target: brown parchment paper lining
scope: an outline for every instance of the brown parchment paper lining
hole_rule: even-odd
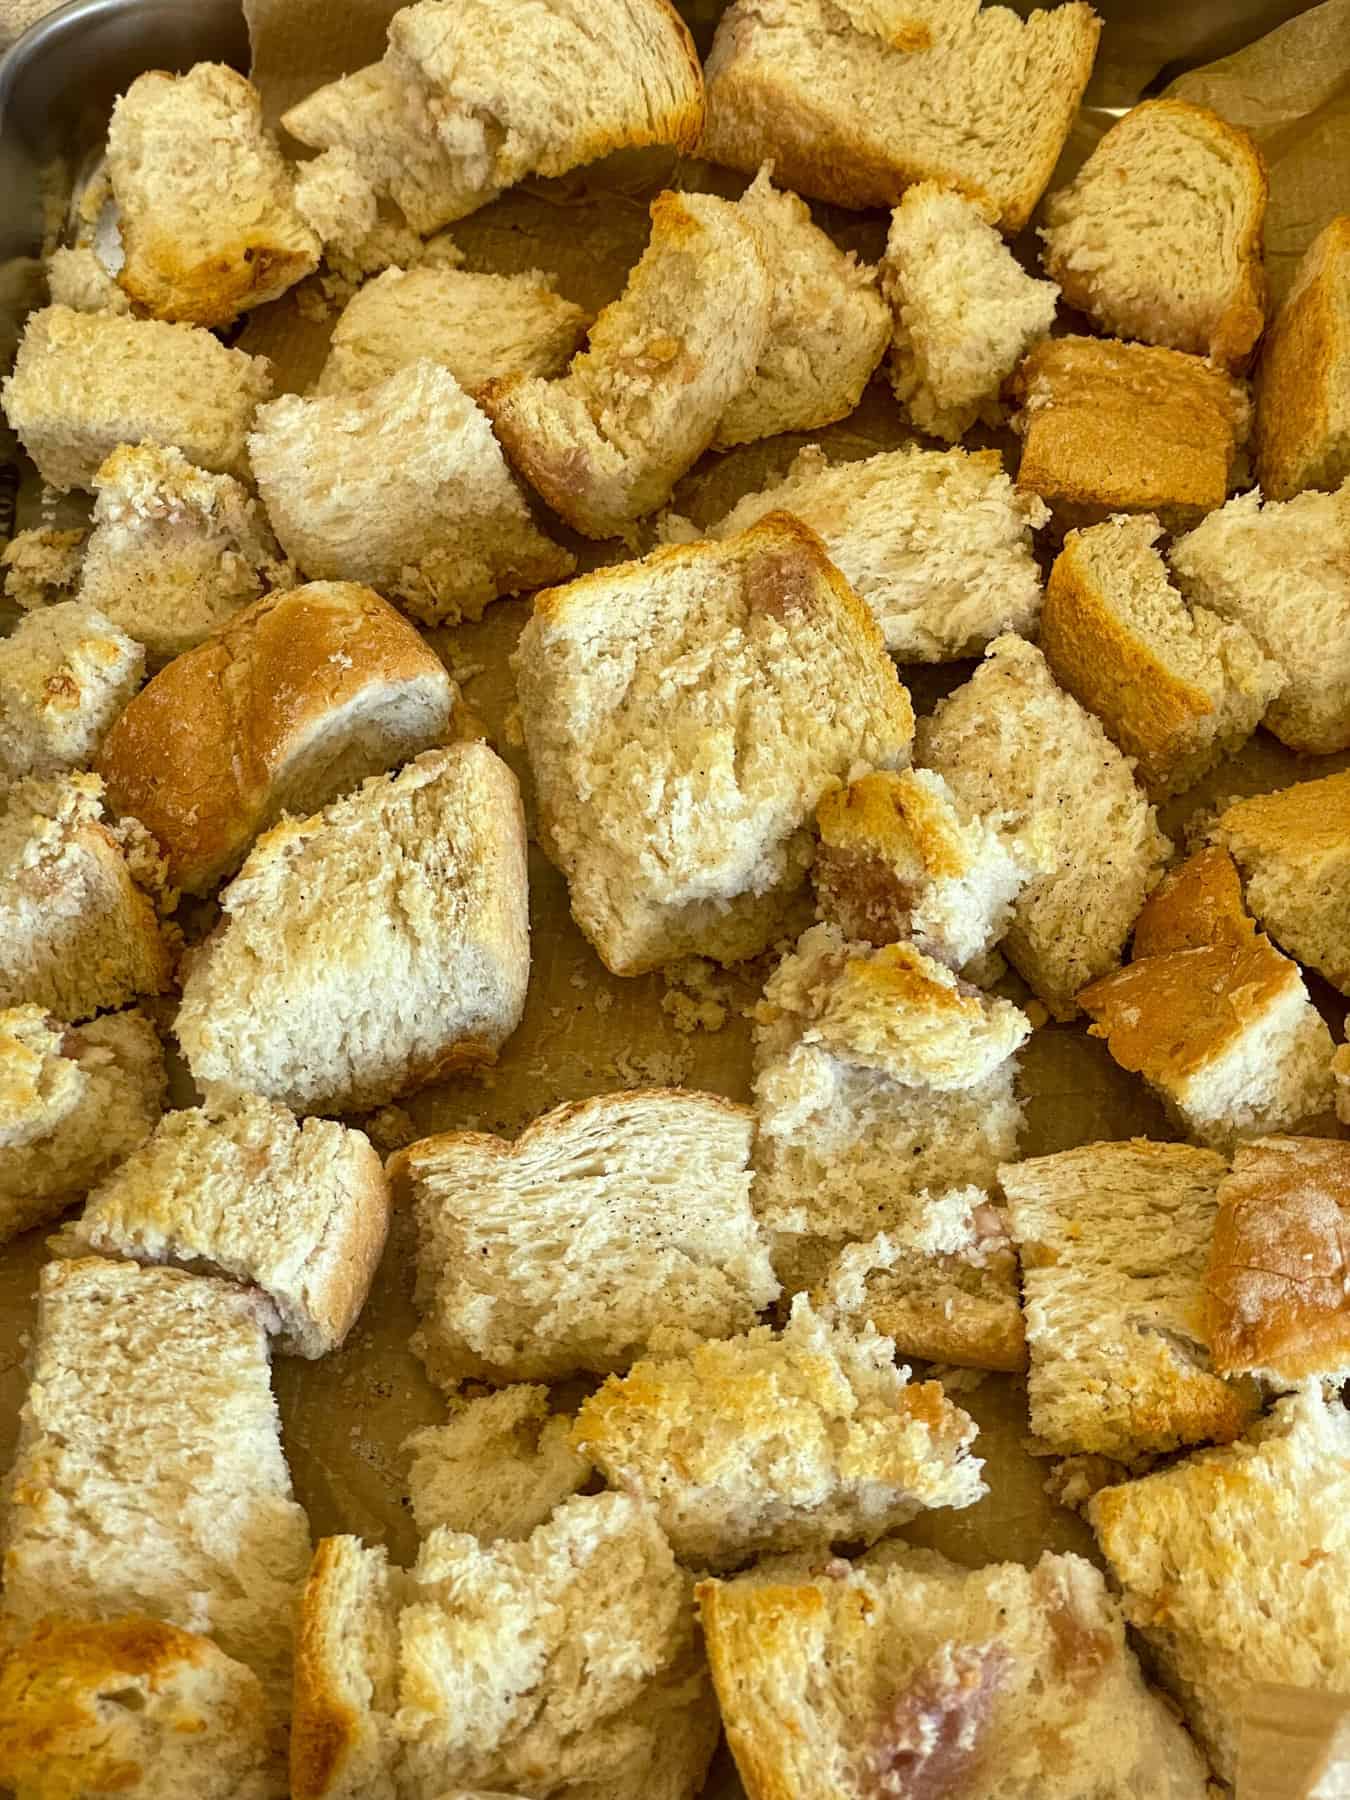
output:
[[[1283,24],[1288,4],[1110,6],[1094,81],[1054,181],[1066,180],[1121,109],[1162,88],[1205,102],[1258,134],[1271,165],[1270,253],[1278,291],[1303,247],[1335,210],[1350,210],[1350,0],[1331,0]],[[570,920],[562,878],[531,848],[532,975],[525,1021],[486,1080],[439,1085],[374,1118],[370,1128],[385,1151],[426,1132],[463,1127],[512,1133],[559,1101],[636,1084],[677,1082],[749,1098],[751,1008],[765,971],[758,965],[730,975],[701,968],[726,1016],[720,1030],[688,1029],[701,994],[659,976],[623,981],[608,975]],[[400,1445],[410,1430],[443,1417],[443,1404],[411,1355],[413,1247],[409,1219],[399,1215],[368,1306],[345,1349],[317,1364],[278,1358],[275,1376],[290,1467],[316,1536],[343,1531],[386,1542],[401,1562],[416,1554]],[[659,156],[620,160],[552,182],[529,183],[451,229],[473,270],[549,270],[565,295],[594,310],[619,293],[646,240],[648,198],[663,181],[737,194],[744,182],[722,170]],[[904,1534],[970,1565],[1008,1558],[1032,1562],[1045,1547],[1094,1553],[1084,1525],[1045,1496],[1047,1464],[1028,1455],[1023,1383],[992,1375],[957,1397],[979,1420],[990,1495],[976,1508],[925,1516]],[[1038,1029],[1020,1059],[1028,1155],[1126,1135],[1174,1136],[1159,1108],[1080,1026]],[[255,43],[255,74],[271,118],[317,84],[378,57],[394,0],[245,0]],[[785,467],[802,443],[818,440],[833,457],[861,457],[908,437],[888,389],[874,382],[854,417],[811,438],[785,438],[703,460],[682,483],[673,504],[702,523]],[[528,770],[512,729],[513,692],[508,660],[529,602],[495,603],[480,623],[434,633],[433,640],[531,799]],[[0,1255],[0,1467],[7,1462],[17,1427],[44,1235],[34,1232]],[[1240,756],[1162,814],[1180,848],[1187,820],[1227,795],[1263,791],[1343,767],[1350,758],[1298,759],[1261,733]],[[240,343],[274,358],[279,388],[303,391],[318,373],[330,325],[314,322],[289,298],[253,316]],[[817,218],[845,244],[874,259],[884,243],[885,218],[817,208]],[[969,665],[904,670],[920,712],[968,676]],[[720,1798],[741,1792],[723,1751],[707,1791]],[[1313,978],[1310,983],[1338,1037],[1345,1002]],[[717,7],[694,0],[690,20],[706,53]],[[618,558],[618,549],[571,540],[586,566]],[[193,1093],[178,1070],[174,1103],[192,1104]],[[1187,75],[1180,66],[1215,54],[1223,59]]]

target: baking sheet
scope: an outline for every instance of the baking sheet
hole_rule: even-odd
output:
[[[608,975],[569,919],[562,880],[531,848],[533,973],[524,1023],[484,1080],[444,1084],[385,1111],[370,1126],[386,1151],[413,1136],[458,1127],[511,1133],[559,1101],[646,1082],[705,1087],[738,1100],[749,1098],[750,1040],[747,1014],[765,971],[703,972],[704,984]],[[1060,181],[1079,163],[1116,114],[1140,95],[1164,90],[1203,100],[1260,135],[1272,167],[1269,240],[1277,288],[1295,257],[1334,210],[1350,210],[1350,0],[1331,0],[1241,48],[1294,9],[1257,3],[1102,8],[1108,21],[1087,105],[1064,153]],[[398,1216],[370,1303],[345,1349],[317,1364],[280,1359],[275,1372],[286,1444],[299,1500],[308,1508],[315,1538],[338,1530],[385,1542],[399,1561],[416,1554],[400,1445],[410,1430],[443,1417],[442,1403],[406,1346],[413,1324],[410,1220]],[[452,229],[470,268],[553,272],[561,293],[594,310],[620,291],[647,236],[646,199],[663,180],[737,194],[742,179],[691,161],[627,158],[556,181],[529,183]],[[905,1535],[974,1565],[1000,1557],[1031,1561],[1045,1548],[1093,1551],[1078,1518],[1052,1505],[1043,1489],[1047,1467],[1024,1450],[1027,1428],[1023,1384],[1007,1376],[987,1378],[960,1398],[979,1422],[991,1494],[966,1513],[935,1513],[913,1524]],[[1078,1026],[1037,1031],[1020,1059],[1030,1156],[1099,1138],[1172,1135],[1159,1106]],[[393,0],[250,0],[257,75],[271,117],[320,81],[373,59]],[[854,417],[811,438],[791,437],[708,458],[684,479],[675,508],[703,521],[716,516],[785,466],[803,442],[819,441],[832,456],[856,457],[906,441],[898,410],[883,384],[874,383]],[[528,771],[514,737],[508,657],[528,611],[527,601],[494,604],[480,623],[432,634],[465,695],[521,778],[530,804]],[[8,1460],[25,1385],[24,1367],[44,1233],[31,1234],[0,1255],[0,1467]],[[1350,758],[1298,759],[1261,733],[1240,757],[1163,813],[1179,845],[1189,817],[1226,795],[1264,790],[1345,767]],[[277,362],[278,387],[302,390],[315,377],[328,328],[303,316],[289,298],[253,316],[240,342]],[[817,208],[817,216],[844,243],[873,258],[881,251],[885,220]],[[970,665],[904,671],[921,712],[969,674]],[[1339,1040],[1344,1001],[1316,981],[1312,986]],[[692,1027],[709,977],[721,1028]],[[717,8],[703,4],[688,10],[705,51]],[[570,539],[586,566],[615,557],[608,548]],[[732,1796],[738,1789],[722,1758],[709,1793]],[[21,524],[40,516],[36,491],[21,497]],[[1222,56],[1210,69],[1185,74],[1180,64]],[[178,1104],[192,1103],[179,1075]]]

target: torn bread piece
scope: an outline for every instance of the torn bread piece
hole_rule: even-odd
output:
[[[1099,1143],[1001,1168],[1010,1231],[1021,1256],[1024,1315],[1030,1356],[1028,1392],[1032,1430],[1048,1452],[1059,1455],[1100,1454],[1129,1465],[1142,1457],[1202,1442],[1229,1442],[1241,1433],[1260,1406],[1259,1392],[1251,1381],[1227,1381],[1212,1370],[1207,1326],[1205,1276],[1218,1210],[1216,1195],[1227,1171],[1223,1159],[1208,1150],[1136,1139],[1121,1143]]]
[[[254,1669],[275,1719],[290,1713],[292,1617],[309,1556],[308,1521],[292,1495],[270,1383],[264,1302],[233,1285],[180,1271],[93,1259],[49,1262],[41,1271],[35,1360],[8,1498],[4,1562],[6,1611],[25,1626],[56,1612],[76,1619],[111,1620],[137,1611],[213,1638],[224,1653]]]
[[[448,1133],[417,1142],[393,1158],[391,1174],[410,1187],[418,1234],[417,1308],[422,1322],[413,1344],[437,1384],[555,1380],[580,1372],[606,1374],[625,1369],[651,1349],[685,1350],[705,1338],[726,1337],[750,1328],[777,1294],[777,1284],[750,1203],[751,1113],[714,1095],[651,1088],[564,1105],[534,1121],[513,1143],[480,1133]]]
[[[537,270],[511,275],[471,273],[460,269],[391,267],[362,286],[347,305],[333,330],[330,350],[315,391],[319,396],[368,390],[406,365],[425,359],[445,368],[474,400],[492,380],[516,374],[547,379],[561,374],[577,349],[588,325],[586,312],[555,293],[553,279]]]
[[[868,1241],[843,1245],[812,1295],[812,1303],[825,1317],[869,1323],[895,1343],[898,1352],[943,1364],[1015,1372],[1026,1369],[1027,1349],[1019,1296],[1018,1261],[1003,1211],[982,1188],[965,1186],[934,1194],[920,1193],[893,1209],[894,1216],[886,1229]]]
[[[1232,1783],[1237,1771],[1237,1741],[1255,1683],[1275,1682],[1336,1696],[1350,1692],[1350,1621],[1344,1600],[1350,1569],[1350,1419],[1338,1401],[1325,1402],[1314,1386],[1279,1402],[1242,1442],[1198,1453],[1165,1470],[1097,1493],[1086,1509],[1112,1573],[1120,1585],[1125,1618],[1140,1631],[1156,1666],[1220,1778]]]
[[[729,1581],[705,1581],[697,1590],[708,1654],[728,1736],[749,1800],[856,1800],[883,1793],[947,1800],[967,1795],[989,1800],[1124,1800],[1146,1793],[1164,1800],[1204,1800],[1209,1790],[1203,1761],[1170,1707],[1147,1687],[1128,1642],[1121,1612],[1096,1567],[1080,1556],[1045,1553],[1031,1570],[1012,1562],[965,1569],[935,1552],[888,1542],[857,1560],[784,1558]]]
[[[651,203],[651,238],[621,297],[602,311],[591,328],[588,344],[557,382],[516,375],[488,384],[481,399],[512,462],[562,519],[589,538],[627,535],[636,521],[668,501],[675,484],[711,443],[729,406],[748,387],[768,344],[775,295],[772,272],[752,217],[737,205],[709,195],[666,191]]]
[[[321,244],[294,206],[292,175],[272,135],[263,128],[261,96],[248,80],[222,63],[199,62],[182,75],[152,69],[138,76],[115,103],[108,128],[108,164],[124,258],[117,280],[131,299],[151,317],[213,327],[228,325],[239,313],[276,299],[318,265]]]
[[[913,711],[871,616],[830,561],[819,539],[795,519],[777,513],[732,540],[662,548],[641,561],[599,570],[539,597],[513,659],[529,756],[538,794],[540,841],[567,879],[573,916],[613,973],[636,974],[692,954],[730,963],[757,954],[781,932],[789,904],[804,885],[812,847],[809,825],[823,792],[858,769],[907,763]]]
[[[570,1444],[571,1418],[550,1413],[548,1388],[539,1384],[517,1383],[481,1397],[452,1399],[450,1421],[413,1432],[404,1447],[412,1456],[407,1482],[418,1533],[425,1539],[437,1528],[470,1533],[484,1542],[524,1539],[591,1478],[591,1464]]]
[[[912,445],[859,460],[830,464],[817,446],[800,450],[783,479],[745,498],[706,534],[719,540],[743,532],[770,512],[790,513],[819,535],[833,561],[877,619],[889,650],[902,662],[941,662],[974,655],[1002,631],[1031,632],[1041,606],[1041,579],[1033,552],[1032,531],[1049,520],[1049,510],[1033,495],[1020,493],[1005,472],[998,451],[924,451]]]
[[[891,308],[893,337],[887,368],[896,397],[917,429],[954,444],[978,421],[996,427],[1005,421],[1000,390],[1031,347],[1050,332],[1059,293],[1053,282],[1035,280],[1022,269],[993,225],[991,206],[937,183],[925,181],[908,188],[892,215],[882,268],[882,287]]]
[[[1029,873],[1028,863],[987,821],[958,804],[941,776],[927,770],[913,770],[874,772],[825,794],[817,809],[818,845],[811,873],[821,919],[836,925],[847,939],[880,945],[910,940],[919,951],[959,971],[993,951],[1012,924],[1013,905]]]
[[[756,1015],[754,1188],[752,1198],[786,1294],[820,1286],[844,1246],[915,1225],[927,1192],[970,1186],[992,1188],[999,1163],[1014,1158],[1022,1116],[1014,1094],[1015,1061],[1009,1056],[968,1087],[939,1092],[922,1081],[922,1058],[915,1058],[915,1086],[826,1050],[811,1034],[822,1004],[838,984],[843,964],[837,935],[826,926],[808,932],[771,975]],[[960,1030],[973,1014],[952,1019],[940,1068],[960,1055]],[[943,1272],[936,1266],[931,1275],[941,1284]]]
[[[1202,358],[1163,348],[1080,337],[1045,338],[1019,366],[1011,387],[1022,409],[1012,421],[1024,439],[1017,483],[1049,503],[1062,528],[1096,523],[1114,513],[1153,512],[1170,532],[1185,529],[1224,504],[1235,458],[1248,433],[1249,407],[1243,386]]]
[[[127,1800],[276,1800],[287,1792],[284,1768],[278,1768],[272,1726],[258,1678],[249,1668],[225,1655],[210,1639],[147,1616],[134,1615],[98,1622],[48,1617],[0,1647],[0,1786],[20,1800],[54,1800],[58,1794],[80,1800],[116,1794]]]
[[[265,597],[237,614],[207,641],[173,660],[128,704],[104,742],[97,764],[113,814],[138,818],[165,853],[170,884],[186,893],[204,894],[237,868],[256,836],[286,813],[302,817],[450,737],[460,693],[440,660],[415,629],[369,587],[322,581]]]
[[[1207,1278],[1208,1330],[1215,1366],[1223,1373],[1246,1372],[1269,1385],[1288,1390],[1311,1378],[1340,1383],[1350,1378],[1350,1284],[1345,1247],[1350,1238],[1350,1145],[1333,1140],[1271,1136],[1240,1146],[1218,1194],[1219,1206]]]
[[[1169,548],[1173,577],[1187,598],[1245,627],[1286,675],[1284,688],[1268,709],[1263,722],[1286,746],[1301,753],[1324,754],[1350,748],[1350,482],[1348,478],[1334,494],[1306,493],[1282,503],[1262,502],[1259,489],[1237,496]]]
[[[1092,67],[1101,22],[1086,4],[1063,4],[1025,21],[1003,7],[968,8],[923,52],[901,51],[873,28],[857,29],[857,8],[838,10],[827,0],[739,0],[722,14],[706,68],[707,120],[700,152],[711,160],[751,173],[772,158],[780,183],[804,194],[854,208],[893,206],[908,186],[927,179],[984,199],[1007,234],[1024,226],[1053,171]]]
[[[1245,627],[1198,606],[1192,610],[1168,581],[1164,560],[1153,546],[1163,530],[1155,515],[1116,515],[1099,525],[1069,534],[1051,572],[1041,615],[1039,644],[1057,681],[1101,720],[1110,738],[1138,762],[1141,778],[1154,790],[1168,795],[1189,790],[1215,763],[1241,749],[1284,684],[1284,675]]]
[[[1001,832],[1038,871],[1022,889],[1014,905],[1014,926],[1003,941],[1004,951],[1056,1017],[1065,1020],[1078,1014],[1078,992],[1085,983],[1115,966],[1144,899],[1160,878],[1171,845],[1157,826],[1155,810],[1133,778],[1133,766],[1108,739],[1098,720],[1055,683],[1041,651],[1015,636],[998,638],[969,682],[940,704],[919,727],[918,760],[942,776],[957,801]]]
[[[908,942],[877,947],[845,939],[837,926],[822,922],[803,935],[794,952],[799,977],[790,998],[800,1042],[855,1067],[883,1074],[905,1086],[924,1086],[938,1093],[977,1086],[1019,1049],[1032,1030],[1026,1015],[1010,1002],[984,994]],[[783,1005],[789,974],[779,967],[776,1004]]]
[[[399,602],[422,623],[432,625],[479,617],[492,599],[564,579],[576,565],[573,556],[538,530],[484,416],[447,369],[423,357],[357,394],[287,395],[260,409],[248,444],[260,493],[282,546],[311,580],[366,583]]]
[[[151,1023],[136,1010],[109,1014],[78,1027],[63,1026],[33,1005],[0,1010],[0,1243],[60,1215],[145,1141],[161,1117],[167,1085],[163,1048]]]
[[[1181,99],[1148,100],[1130,109],[1105,133],[1071,183],[1048,196],[1042,232],[1044,264],[1070,305],[1089,316],[1104,334],[1190,352],[1233,370],[1244,368],[1263,329],[1267,288],[1261,255],[1268,183],[1263,156],[1251,136],[1206,108]]]
[[[1274,939],[1303,965],[1315,969],[1343,993],[1350,994],[1350,771],[1236,801],[1223,812],[1210,834],[1215,843],[1230,852],[1243,876],[1247,905]]]
[[[139,687],[144,672],[145,650],[91,604],[64,602],[27,614],[0,643],[0,779],[15,779],[29,774],[52,775],[89,764],[112,724]]]
[[[188,959],[176,1031],[190,1070],[208,1101],[230,1101],[252,1092],[280,1101],[298,1115],[368,1110],[428,1082],[491,1063],[521,1019],[530,967],[525,829],[519,787],[510,770],[485,744],[472,741],[425,753],[396,773],[375,778],[307,820],[286,819],[257,841],[240,873],[221,894],[222,924]],[[267,970],[269,1007],[259,1011],[255,989],[260,967]]]
[[[13,370],[0,388],[5,414],[46,483],[59,491],[89,487],[110,453],[120,445],[147,442],[176,446],[193,462],[209,470],[250,479],[246,440],[256,409],[272,392],[269,360],[227,348],[207,331],[195,326],[80,312],[55,304],[29,316]]]
[[[22,610],[33,610],[42,606],[74,598],[79,582],[88,532],[85,528],[59,529],[44,526],[18,532],[0,554],[0,566],[5,570],[4,589],[6,597]]]
[[[45,259],[50,303],[85,312],[110,312],[126,315],[132,311],[132,301],[91,245],[72,247],[60,246]]]
[[[460,1787],[587,1793],[597,1799],[694,1800],[719,1733],[686,1575],[678,1567],[652,1514],[626,1495],[569,1498],[525,1539],[483,1545],[467,1534],[433,1530],[408,1573],[389,1566],[385,1553],[350,1538],[326,1539],[318,1547],[301,1608],[291,1771],[294,1800],[403,1800],[437,1800]]]
[[[392,201],[381,201],[362,170],[360,159],[348,148],[335,146],[295,169],[294,202],[297,211],[321,241],[327,274],[320,279],[325,294],[354,291],[367,278],[393,266],[405,270],[432,258],[443,267],[457,267],[464,259],[446,232],[426,241],[414,232]]]
[[[0,790],[0,1006],[37,1005],[66,1021],[78,1021],[125,1004],[137,996],[164,993],[172,982],[173,954],[150,895],[139,885],[124,849],[103,821],[102,784],[93,774],[71,774],[48,779],[29,777]]]
[[[1115,1062],[1146,1079],[1184,1130],[1204,1144],[1223,1150],[1242,1139],[1294,1127],[1333,1107],[1332,1040],[1305,987],[1298,965],[1278,952],[1265,936],[1254,936],[1244,943],[1227,942],[1145,957],[1089,985],[1078,998],[1093,1021],[1091,1034],[1105,1039]]]
[[[151,671],[194,647],[266,592],[293,586],[298,578],[277,544],[260,503],[234,478],[197,468],[175,447],[147,443],[119,446],[93,476],[93,526],[85,554],[78,595],[144,647]]]
[[[1304,489],[1334,489],[1350,478],[1350,214],[1333,218],[1314,239],[1302,257],[1289,290],[1264,340],[1257,376],[1255,448],[1257,474],[1263,491],[1274,501],[1287,501]]]
[[[1238,870],[1231,856],[1222,849],[1209,846],[1169,873],[1146,901],[1135,924],[1131,952],[1133,962],[1179,950],[1213,946],[1245,947],[1256,936],[1256,926],[1244,906]]]
[[[613,1487],[651,1506],[678,1559],[690,1566],[719,1569],[739,1565],[754,1555],[810,1548],[821,1552],[837,1541],[870,1544],[927,1508],[972,1506],[986,1492],[980,1460],[970,1454],[977,1427],[932,1381],[911,1385],[908,1370],[894,1365],[895,1345],[870,1327],[825,1323],[800,1294],[780,1335],[762,1326],[737,1339],[703,1344],[681,1359],[639,1361],[626,1376],[613,1376],[579,1408],[571,1440]]]
[[[723,414],[710,448],[718,450],[787,432],[813,431],[847,416],[855,409],[890,340],[889,311],[879,291],[876,270],[858,262],[855,252],[844,253],[812,220],[808,206],[795,194],[773,188],[767,164],[743,194],[739,208],[755,228],[771,279],[772,294],[768,335],[752,378]]]
[[[227,1107],[173,1111],[90,1193],[81,1217],[63,1234],[62,1254],[122,1257],[147,1265],[176,1265],[237,1281],[269,1301],[280,1348],[313,1360],[340,1346],[362,1309],[384,1245],[389,1219],[389,1192],[380,1159],[362,1132],[314,1117],[299,1121],[284,1107],[250,1095]]]

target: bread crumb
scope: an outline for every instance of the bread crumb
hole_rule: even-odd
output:
[[[731,999],[730,989],[718,981],[718,966],[705,958],[688,957],[664,969],[667,990],[661,1001],[662,1010],[670,1015],[677,1030],[687,1035],[701,1029],[711,1032],[720,1031],[727,1021]]]
[[[984,1384],[990,1372],[984,1369],[933,1364],[925,1372],[925,1378],[938,1381],[948,1395],[973,1391]]]
[[[614,1059],[612,1066],[615,1072],[626,1085],[636,1087],[649,1085],[661,1087],[676,1087],[682,1085],[692,1069],[693,1053],[687,1045],[677,1051],[623,1052]]]
[[[389,1154],[415,1141],[422,1134],[407,1111],[398,1105],[388,1105],[377,1110],[366,1119],[364,1129],[372,1144],[383,1154]]]

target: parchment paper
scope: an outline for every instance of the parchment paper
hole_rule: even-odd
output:
[[[429,1131],[463,1127],[512,1133],[556,1102],[645,1082],[678,1082],[748,1099],[750,1070],[749,1008],[765,975],[762,963],[713,980],[727,1017],[718,1031],[680,1029],[690,998],[659,975],[624,982],[607,974],[569,919],[563,880],[531,849],[532,974],[525,1021],[486,1080],[431,1088],[370,1124],[384,1150]],[[1254,1],[1179,8],[1170,0],[1103,9],[1108,21],[1096,74],[1055,181],[1065,179],[1120,110],[1204,55],[1225,59],[1171,84],[1259,133],[1271,163],[1273,278],[1286,278],[1290,260],[1334,210],[1350,207],[1350,0],[1329,0],[1245,51],[1238,47],[1293,9]],[[368,1307],[345,1349],[317,1364],[279,1358],[275,1368],[287,1453],[316,1537],[341,1530],[384,1542],[401,1562],[416,1554],[400,1447],[410,1429],[443,1417],[443,1405],[406,1347],[413,1325],[410,1221],[399,1216]],[[645,241],[649,193],[664,180],[736,194],[744,182],[726,172],[660,158],[616,163],[520,188],[452,229],[474,270],[539,268],[555,273],[561,292],[593,310],[618,294]],[[1027,1455],[1023,1383],[993,1375],[958,1398],[978,1419],[991,1494],[975,1509],[927,1515],[904,1534],[972,1565],[1003,1557],[1032,1562],[1045,1547],[1095,1553],[1084,1525],[1045,1497],[1046,1464]],[[1161,1109],[1078,1025],[1037,1030],[1020,1059],[1027,1156],[1129,1134],[1172,1137]],[[271,117],[313,86],[376,57],[394,0],[247,0],[256,50],[255,74]],[[704,522],[785,466],[801,443],[820,441],[833,456],[859,457],[907,438],[890,390],[874,382],[853,418],[826,431],[706,458],[679,487],[674,506]],[[481,623],[434,634],[436,645],[532,800],[524,758],[513,738],[509,656],[529,602],[495,603]],[[25,1385],[24,1364],[44,1235],[35,1232],[0,1254],[0,1468],[9,1456]],[[1162,814],[1180,846],[1188,819],[1226,795],[1266,790],[1342,768],[1350,758],[1298,759],[1261,733],[1241,756]],[[328,333],[286,300],[253,316],[240,342],[275,358],[279,387],[301,390],[316,376]],[[817,209],[817,218],[845,244],[875,258],[883,243],[885,218]],[[920,712],[969,675],[968,664],[903,671]],[[1345,1002],[1313,978],[1310,983],[1338,1038]],[[707,1792],[720,1798],[740,1793],[723,1753]],[[705,51],[716,9],[706,4],[690,15]],[[569,539],[590,566],[609,550]],[[174,1100],[193,1103],[180,1070]],[[1025,999],[1027,991],[1011,978],[1004,991]],[[31,494],[20,523],[36,517]]]

